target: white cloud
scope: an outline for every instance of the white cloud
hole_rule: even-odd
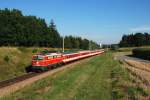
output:
[[[138,27],[132,28],[129,30],[132,32],[150,32],[150,26],[142,26]]]

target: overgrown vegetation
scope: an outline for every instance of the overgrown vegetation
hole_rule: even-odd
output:
[[[134,56],[139,57],[141,58],[150,60],[150,48],[135,48],[137,49],[133,49],[132,52]]]
[[[10,57],[7,55],[4,57],[4,61],[8,63],[10,61]]]

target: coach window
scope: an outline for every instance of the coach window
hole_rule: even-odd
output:
[[[56,56],[59,58],[62,56],[60,55]]]
[[[48,59],[53,59],[53,56],[48,56]]]
[[[57,58],[57,56],[53,56],[53,58]]]

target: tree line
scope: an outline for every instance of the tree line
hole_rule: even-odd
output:
[[[120,47],[130,47],[139,46],[143,46],[150,45],[150,34],[148,33],[136,33],[134,34],[124,35],[123,34],[122,39],[119,44]]]
[[[64,41],[64,42],[66,48],[70,48],[83,49],[92,49],[99,48],[99,45],[93,41],[92,40],[84,39],[80,38],[82,37],[74,37],[70,35],[71,36],[65,36]]]
[[[6,9],[0,9],[0,46],[31,46],[50,47],[56,47],[61,48],[62,46],[63,37],[60,35],[53,20],[51,20],[50,24],[47,24],[45,20],[41,18],[39,18],[35,16],[30,16],[32,15],[27,16],[23,15],[21,11],[16,9],[10,9],[4,8]],[[80,37],[70,36],[66,36],[64,40],[65,40],[65,46],[66,48],[83,49],[88,49],[89,47],[89,45],[87,44],[91,43],[91,48],[97,48],[100,46],[95,42],[91,41],[87,39],[84,39]]]

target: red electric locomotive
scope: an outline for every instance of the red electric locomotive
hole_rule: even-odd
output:
[[[43,54],[42,52],[41,54],[37,54],[33,56],[32,61],[32,69],[34,70],[38,70],[45,71],[58,65],[64,63],[62,62],[63,58],[63,57],[61,53],[45,53]]]

